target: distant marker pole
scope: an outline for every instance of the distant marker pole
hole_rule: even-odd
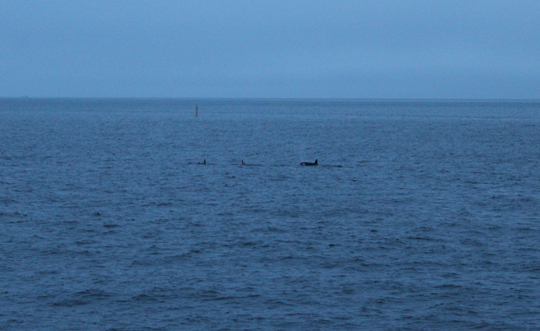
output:
[[[198,104],[196,107],[196,116],[198,116]]]

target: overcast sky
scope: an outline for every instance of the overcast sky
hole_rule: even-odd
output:
[[[0,97],[198,97],[261,98],[399,98],[540,99],[540,0],[327,0],[190,0],[0,0]]]

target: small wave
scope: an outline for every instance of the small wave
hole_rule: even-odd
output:
[[[229,296],[223,296],[221,297],[217,297],[212,300],[213,301],[219,301],[228,300],[237,299],[237,297]]]
[[[120,226],[116,224],[115,224],[104,224],[103,227],[106,228],[116,228]]]
[[[139,302],[159,302],[159,300],[152,296],[145,294],[141,294],[130,298],[134,301]]]
[[[430,241],[434,241],[435,239],[428,237],[414,236],[410,236],[405,239],[413,240]]]
[[[90,240],[79,240],[74,243],[77,245],[90,245],[96,243],[96,241]]]
[[[279,300],[274,299],[271,299],[264,301],[264,304],[272,306],[294,306],[294,304]]]
[[[111,296],[111,294],[105,291],[98,289],[88,289],[83,291],[77,292],[76,291],[75,296],[79,296],[85,298],[106,298]]]
[[[85,300],[71,299],[65,299],[67,300],[63,300],[57,301],[52,303],[52,306],[59,307],[70,307],[86,305],[91,303]]]
[[[442,289],[457,289],[462,288],[462,286],[453,284],[442,284],[444,285],[435,286],[435,288]]]
[[[274,232],[283,233],[287,232],[286,230],[275,227],[271,227],[271,226],[267,228],[267,231],[270,232]]]
[[[151,266],[156,264],[157,263],[155,260],[151,260],[147,259],[148,260],[141,260],[140,259],[132,261],[131,266]]]

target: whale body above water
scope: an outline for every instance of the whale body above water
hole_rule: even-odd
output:
[[[312,162],[302,162],[301,165],[304,166],[314,166],[318,165],[318,159],[316,159],[315,162],[311,163]]]

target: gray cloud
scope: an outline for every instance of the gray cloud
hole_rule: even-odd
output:
[[[312,0],[266,1],[119,1],[70,1],[4,0],[0,4],[0,96],[153,97],[325,97],[376,98],[540,98],[540,42],[540,1],[472,0],[466,1],[316,1]]]

